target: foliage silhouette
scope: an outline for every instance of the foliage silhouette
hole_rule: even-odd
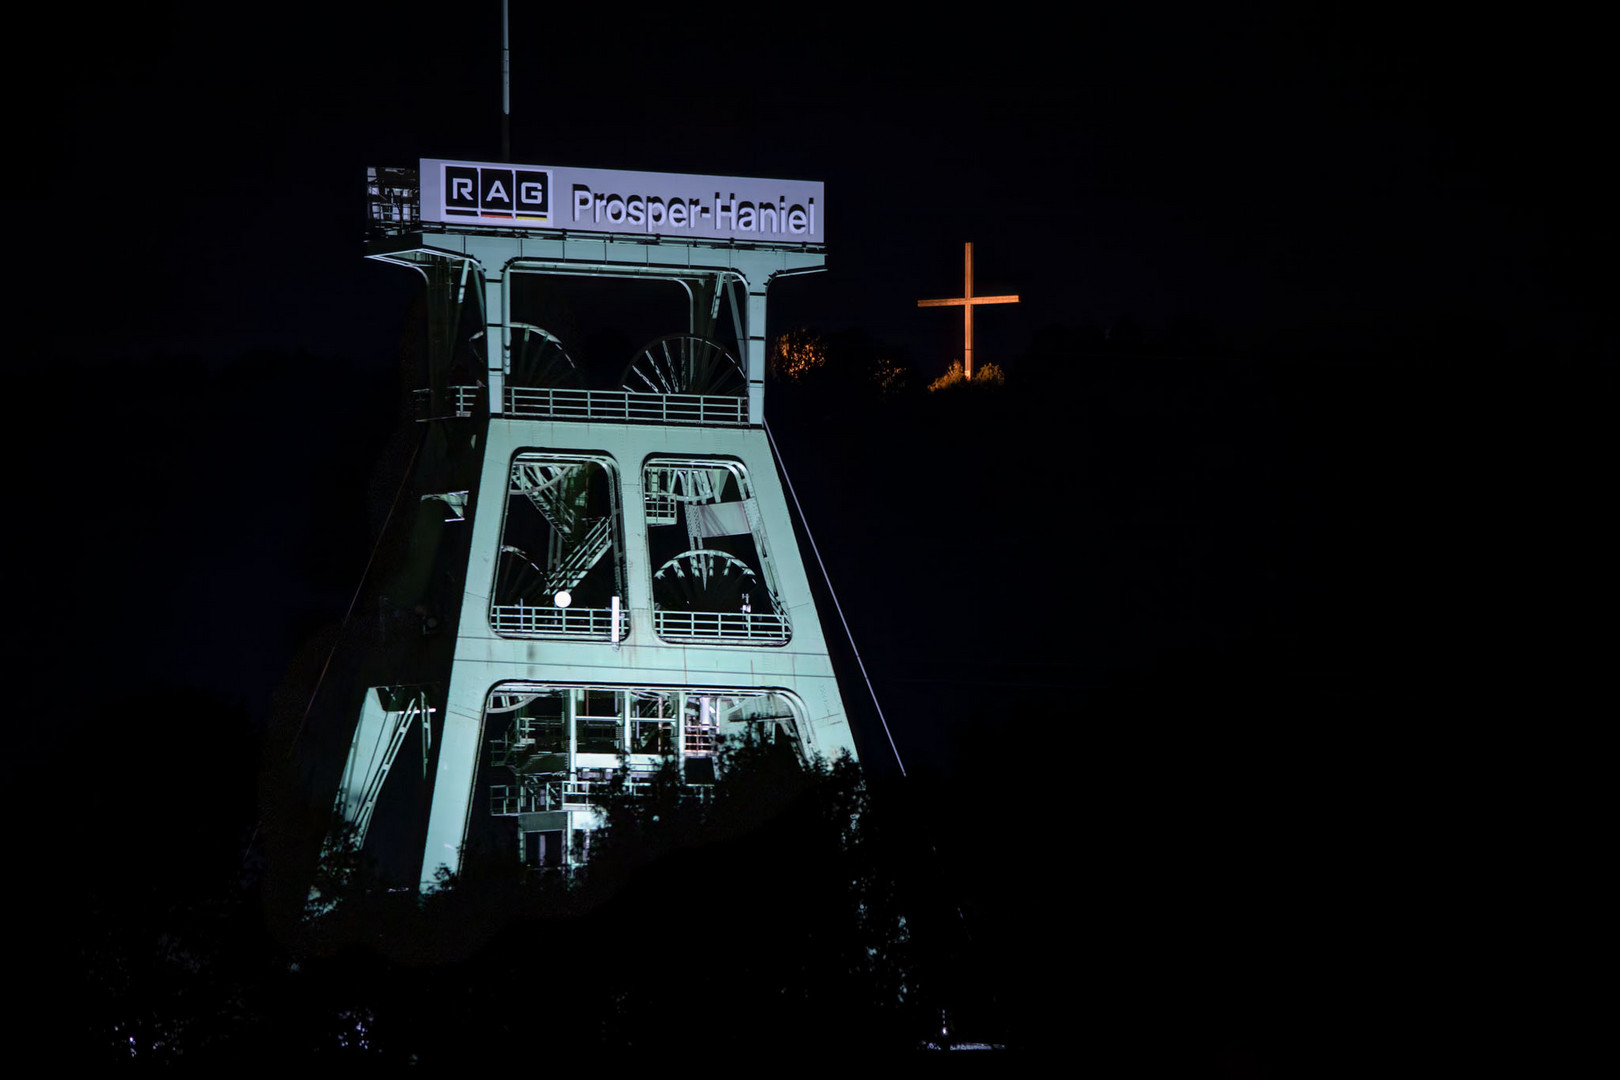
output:
[[[383,888],[351,846],[336,845],[322,879],[323,898],[306,915],[304,936],[291,950],[323,981],[338,980],[356,988],[330,1007],[313,1039],[330,1048],[339,1030],[353,1051],[362,1041],[353,1024],[364,1026],[367,1052],[430,1061],[460,1059],[466,1042],[446,1036],[445,990],[456,986],[456,1015],[487,1018],[535,995],[535,979],[567,995],[567,1053],[660,1046],[689,1038],[693,1027],[723,1023],[731,1050],[764,1052],[792,1045],[813,1031],[844,1046],[909,1046],[924,1027],[909,925],[901,911],[899,890],[872,824],[874,813],[861,771],[851,760],[800,762],[785,743],[753,736],[723,743],[716,782],[707,793],[682,784],[673,759],[634,797],[623,786],[609,791],[603,806],[605,826],[593,833],[588,864],[577,870],[524,869],[506,854],[490,859],[470,852],[461,874],[420,900]],[[493,1061],[505,1052],[494,1038],[477,1051]]]
[[[976,375],[970,380],[966,375],[962,362],[953,360],[946,373],[929,383],[928,390],[932,392],[969,386],[976,387],[999,387],[1005,384],[1005,374],[999,365],[992,362],[981,365]]]

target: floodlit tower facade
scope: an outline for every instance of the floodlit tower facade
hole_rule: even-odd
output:
[[[429,385],[418,394],[429,433],[414,468],[442,485],[418,496],[411,542],[439,552],[405,577],[452,581],[460,601],[446,600],[440,648],[390,675],[353,691],[355,728],[335,805],[363,841],[399,752],[420,737],[427,808],[419,880],[428,888],[444,870],[458,871],[470,833],[493,818],[514,822],[513,856],[534,865],[568,865],[586,857],[601,795],[613,783],[635,787],[670,762],[691,786],[713,783],[719,745],[748,731],[827,759],[856,751],[763,419],[767,289],[779,277],[823,269],[824,201],[820,183],[425,160],[417,170],[371,170],[369,258],[418,271],[428,283]],[[636,349],[611,381],[580,372],[560,335],[528,319],[522,298],[535,277],[670,283],[685,300],[686,323]]]

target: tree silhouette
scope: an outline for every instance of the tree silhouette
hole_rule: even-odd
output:
[[[256,1061],[358,1056],[371,1060],[512,1063],[533,1060],[537,1038],[550,1059],[635,1048],[661,1051],[690,1041],[694,1030],[719,1031],[732,1052],[776,1053],[815,1037],[824,1048],[915,1047],[930,1013],[890,848],[860,769],[851,760],[801,763],[786,744],[752,737],[724,745],[713,794],[699,799],[670,768],[642,795],[611,793],[588,865],[575,873],[524,868],[506,853],[469,853],[460,875],[426,897],[390,887],[340,829],[323,865],[318,894],[290,923],[264,920],[254,881],[216,872],[152,876],[131,894],[128,878],[95,892],[81,916],[74,958],[57,972],[74,1012],[63,1017],[65,1044],[91,1060]]]

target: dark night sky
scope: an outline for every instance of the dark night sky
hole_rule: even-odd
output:
[[[1312,14],[1210,16],[1176,8],[1084,13],[1062,32],[1025,10],[979,25],[876,26],[813,8],[735,27],[720,13],[658,26],[544,24],[521,5],[513,17],[513,158],[544,164],[824,179],[827,186],[830,272],[785,284],[775,293],[772,332],[796,325],[867,334],[932,378],[960,345],[957,313],[917,310],[916,299],[959,295],[962,242],[976,242],[979,292],[1019,292],[1023,304],[986,310],[978,321],[982,357],[1016,358],[1044,327],[1136,323],[1152,343],[1190,322],[1219,353],[1387,364],[1356,390],[1386,465],[1401,426],[1458,424],[1488,386],[1517,394],[1526,371],[1613,356],[1613,329],[1596,256],[1614,234],[1592,119],[1591,35],[1570,23],[1446,22],[1347,5]],[[282,5],[248,25],[201,3],[121,9],[73,31],[58,84],[20,117],[13,139],[49,161],[26,204],[29,347],[7,361],[35,394],[70,394],[95,438],[47,461],[47,528],[26,538],[41,565],[68,567],[65,599],[43,574],[26,587],[52,632],[36,638],[29,662],[61,679],[78,668],[69,641],[87,604],[134,639],[111,663],[120,679],[173,681],[241,695],[255,714],[300,637],[344,607],[368,545],[360,503],[387,418],[411,276],[360,258],[364,167],[433,157],[498,157],[498,4],[481,13],[392,6],[385,17],[312,4]],[[108,452],[140,479],[85,502],[85,478],[104,475]],[[38,425],[13,424],[18,453],[37,458]],[[242,359],[280,353],[270,376]],[[255,617],[234,614],[249,580]],[[1113,469],[1134,451],[1110,447]]]
[[[1185,313],[1240,345],[1371,344],[1476,326],[1500,340],[1588,336],[1576,271],[1599,181],[1579,26],[1423,22],[1357,6],[1319,15],[1216,17],[1169,8],[1124,15],[1084,13],[1062,33],[1025,14],[964,32],[935,25],[875,29],[829,13],[764,30],[708,16],[668,30],[538,25],[523,9],[514,14],[514,156],[520,160],[621,168],[825,179],[828,189],[832,273],[801,288],[782,314],[855,327],[932,352],[941,316],[915,312],[914,299],[956,289],[959,244],[975,239],[987,287],[1020,291],[1027,304],[984,320],[987,348],[1018,349],[1042,324],[1130,317],[1151,333]],[[145,348],[219,355],[257,344],[363,356],[391,335],[400,282],[354,258],[357,193],[366,164],[499,156],[494,14],[445,19],[427,7],[394,8],[386,20],[295,3],[259,26],[228,29],[202,4],[124,13],[91,28],[42,124],[53,198],[36,213],[86,245],[132,228],[118,263],[141,265],[60,340],[64,352],[127,355]],[[77,263],[71,244],[51,252],[62,270]]]
[[[926,622],[905,642],[866,603],[873,596],[921,597],[974,576],[946,551],[885,553],[881,570],[834,555],[885,693],[994,713],[1002,684],[1041,694],[1066,680],[1150,679],[1164,667],[1146,659],[1090,662],[1161,616],[1187,625],[1146,634],[1142,656],[1265,637],[1243,656],[1257,666],[1287,637],[1319,635],[1357,587],[1384,602],[1404,591],[1369,568],[1334,586],[1341,550],[1321,537],[1346,523],[1374,545],[1408,532],[1440,559],[1439,511],[1413,475],[1453,489],[1487,467],[1451,437],[1477,434],[1501,402],[1553,385],[1578,398],[1612,382],[1611,277],[1593,272],[1615,235],[1601,161],[1596,30],[1542,11],[1451,20],[1345,3],[1309,13],[1212,15],[1193,5],[1080,11],[1067,29],[1021,5],[905,27],[816,6],[670,8],[653,21],[602,5],[579,27],[513,4],[513,159],[540,164],[825,180],[831,272],[785,284],[773,298],[772,329],[860,330],[935,376],[951,357],[957,315],[916,309],[917,298],[959,296],[962,242],[975,241],[979,292],[1018,292],[1025,302],[981,314],[978,346],[984,359],[1017,357],[1045,326],[1135,322],[1153,345],[1176,321],[1201,324],[1213,355],[1254,357],[1267,404],[1235,404],[1199,455],[1231,453],[1244,481],[1192,469],[1158,486],[1154,425],[1134,426],[1130,390],[1116,385],[1076,413],[1117,422],[1073,432],[1086,472],[1124,477],[1075,496],[1083,511],[1131,516],[1140,528],[1074,542],[1081,558],[1131,564],[1076,636],[1026,648],[984,628],[982,666],[945,663],[958,637]],[[343,612],[369,545],[361,502],[387,424],[412,276],[361,258],[364,167],[498,157],[498,5],[329,5],[296,0],[246,14],[203,3],[127,6],[84,25],[62,10],[48,85],[30,89],[11,133],[21,205],[28,345],[4,361],[15,383],[45,407],[7,426],[14,456],[45,471],[21,542],[23,607],[37,631],[22,647],[26,707],[45,713],[93,670],[98,701],[125,687],[194,687],[240,700],[256,719],[299,642]],[[1142,538],[1192,516],[1217,523],[1203,569],[1184,570],[1202,607],[1156,596]],[[1338,373],[1303,394],[1320,403],[1354,370],[1329,437],[1303,448],[1283,390],[1314,364]],[[940,447],[852,435],[852,443],[924,471],[952,453],[1004,454],[1017,420]],[[1289,652],[1287,678],[1350,679],[1375,657],[1343,631]],[[19,776],[71,776],[77,759],[69,726],[37,725],[10,759]],[[837,479],[818,472],[814,435],[781,433],[813,505],[838,506]],[[1038,474],[1012,484],[1020,522],[1075,493],[1067,477]],[[824,545],[881,549],[879,526],[814,520]],[[924,761],[954,753],[893,700],[907,750]],[[1444,627],[1434,602],[1395,617],[1406,645]],[[1221,577],[1224,552],[1254,548],[1235,562],[1270,591],[1257,600]],[[61,454],[47,417],[81,424]],[[1013,595],[1040,594],[1038,574],[1007,578]],[[1034,446],[1064,444],[1060,420]],[[1392,505],[1424,515],[1380,520]],[[1365,455],[1330,439],[1367,439]],[[1230,490],[1240,506],[1204,507]],[[1088,584],[1056,591],[1077,604]]]

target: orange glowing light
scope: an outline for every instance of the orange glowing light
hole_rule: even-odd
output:
[[[973,345],[974,335],[973,310],[976,305],[1018,303],[1020,298],[1016,295],[977,297],[973,295],[973,245],[969,241],[965,246],[964,296],[959,298],[917,301],[919,307],[961,306],[964,310],[964,377],[971,381],[973,374]]]

